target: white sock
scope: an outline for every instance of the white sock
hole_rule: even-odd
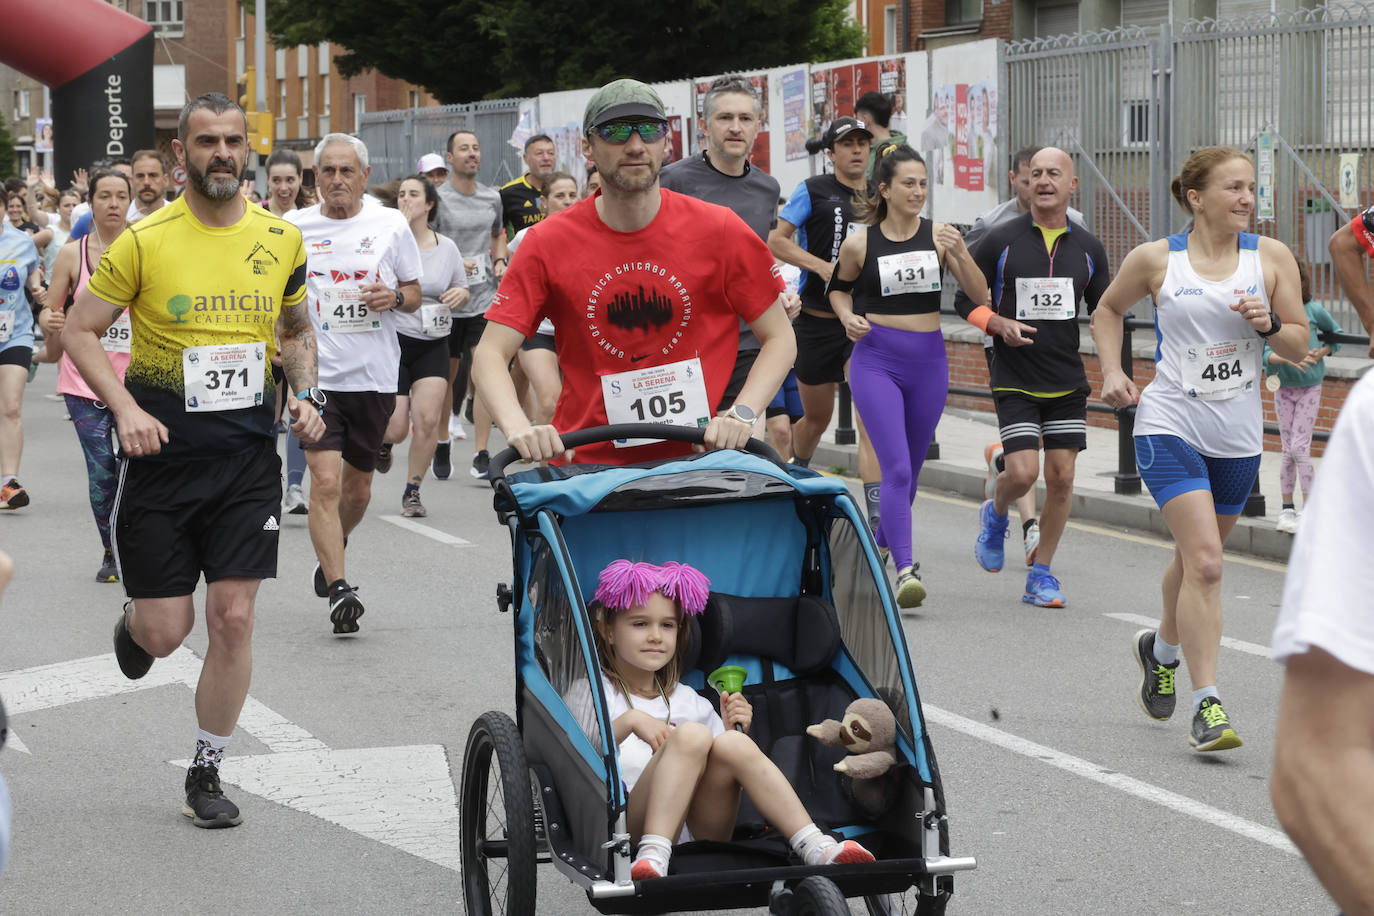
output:
[[[641,839],[634,861],[648,860],[659,866],[663,876],[667,874],[672,845],[670,840],[660,835],[644,834]]]
[[[1166,666],[1174,664],[1179,658],[1180,645],[1167,644],[1156,630],[1153,646],[1152,653],[1157,661]]]
[[[836,844],[834,839],[824,833],[812,822],[797,831],[789,840],[789,845],[806,864],[810,866],[823,863],[825,851]]]
[[[1209,697],[1220,700],[1217,686],[1207,686],[1193,691],[1193,714],[1197,713],[1203,700]]]
[[[16,475],[5,475],[0,481],[0,487],[5,486],[16,480]]]

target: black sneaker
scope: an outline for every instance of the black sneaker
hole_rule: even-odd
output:
[[[111,550],[107,548],[104,552],[101,565],[96,575],[96,581],[102,583],[111,583],[119,581],[119,577],[117,567]]]
[[[322,569],[322,565],[317,562],[313,574],[313,587],[317,597],[325,598],[329,597],[329,588]]]
[[[451,443],[446,441],[436,444],[432,465],[433,476],[439,480],[448,480],[452,473],[451,452]]]
[[[186,779],[186,798],[181,813],[190,818],[195,826],[210,829],[238,826],[242,820],[238,807],[223,795],[217,769],[209,766],[193,766],[188,771]]]
[[[490,459],[489,454],[485,449],[476,453],[474,456],[470,470],[470,474],[475,478],[481,480],[487,479],[489,474]]]
[[[384,443],[379,450],[375,468],[377,472],[385,474],[391,469],[392,463],[392,444],[388,443]]]
[[[358,632],[359,628],[357,621],[363,614],[365,610],[353,587],[346,585],[337,589],[330,598],[330,618],[333,625],[335,634],[349,634]]]
[[[1148,716],[1159,721],[1168,721],[1176,706],[1175,677],[1180,662],[1176,661],[1171,665],[1165,665],[1157,661],[1151,652],[1156,633],[1154,629],[1143,629],[1136,633],[1133,640],[1134,656],[1141,669],[1142,679],[1137,698],[1142,709]]]
[[[113,633],[114,653],[122,673],[130,680],[140,679],[147,673],[155,658],[136,643],[129,632],[127,624],[128,616],[132,609],[132,601],[129,601],[118,619]]]
[[[1207,697],[1202,702],[1193,719],[1189,742],[1198,752],[1204,752],[1239,748],[1243,743],[1232,727],[1228,716],[1218,698]]]
[[[471,424],[475,422],[473,418],[473,411],[474,403],[473,399],[470,395],[466,400],[463,415],[467,422]]]

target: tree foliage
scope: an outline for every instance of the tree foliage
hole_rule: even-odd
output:
[[[861,53],[865,34],[847,15],[852,0],[672,0],[650,4],[640,0],[408,0],[403,4],[378,5],[372,0],[267,0],[267,29],[277,45],[312,44],[327,40],[348,50],[335,57],[340,73],[350,77],[370,68],[421,86],[445,103],[537,94],[546,91],[596,86],[623,75],[653,82],[699,75],[853,57]]]
[[[0,176],[14,176],[19,175],[17,153],[12,135],[5,118],[0,118]]]

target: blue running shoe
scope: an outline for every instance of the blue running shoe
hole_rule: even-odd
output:
[[[981,567],[990,572],[997,572],[1001,570],[1004,560],[1004,542],[1008,535],[1008,515],[999,516],[995,510],[993,500],[989,499],[982,504],[980,512],[980,531],[975,543],[975,556]]]
[[[1038,574],[1033,571],[1028,575],[1022,601],[1039,607],[1062,608],[1066,606],[1066,600],[1061,590],[1061,585],[1058,579],[1047,572]]]

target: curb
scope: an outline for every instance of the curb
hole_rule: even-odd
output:
[[[1112,526],[1151,532],[1167,539],[1170,535],[1162,513],[1148,495],[1130,496],[1075,489],[1070,519],[1089,520]],[[1225,544],[1225,550],[1286,563],[1294,537],[1276,531],[1269,521],[1242,516]],[[923,488],[947,491],[981,502],[984,497],[984,471],[941,461],[927,461],[921,470],[920,484]],[[842,446],[823,441],[817,447],[811,463],[818,469],[836,467],[844,468],[849,476],[857,476],[857,446]],[[1044,494],[1043,484],[1037,484],[1037,506],[1043,502]]]

